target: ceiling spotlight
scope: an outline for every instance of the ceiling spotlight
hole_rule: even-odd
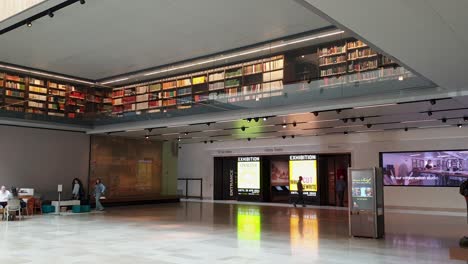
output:
[[[459,128],[462,128],[462,124],[458,123],[460,124],[457,124],[458,129]]]
[[[106,132],[106,135],[110,135],[112,133],[110,132]]]
[[[49,10],[48,12],[48,16],[52,18],[53,16],[54,18],[54,12],[53,14],[52,10]]]
[[[443,118],[440,120],[444,123],[448,122],[447,121],[447,118]]]
[[[26,27],[32,27],[32,23],[28,21],[26,25],[28,26]]]
[[[86,3],[86,1],[84,0],[80,0],[80,4],[82,4],[82,5]]]
[[[337,109],[336,112],[338,114],[340,114],[342,110],[341,109]]]
[[[432,111],[429,111],[427,112],[428,116],[432,116],[433,112],[432,114]]]
[[[244,126],[240,128],[242,129],[240,130],[245,131],[246,128]]]
[[[149,139],[149,136],[147,135],[146,134],[145,139]]]
[[[305,56],[306,55],[302,55],[301,58],[304,58]]]
[[[251,141],[251,138],[246,139],[249,141]]]
[[[215,141],[211,140],[210,139],[210,143],[213,143]]]
[[[282,124],[282,127],[285,128],[287,127],[287,124]]]
[[[188,135],[190,133],[186,132],[185,131],[184,135]]]
[[[291,135],[291,138],[295,138],[295,135]]]
[[[253,119],[255,120],[253,121],[258,122],[259,120],[259,118],[257,117]]]
[[[372,126],[372,124],[367,124],[367,126],[366,124],[367,128],[371,128]]]
[[[350,119],[352,122],[356,122],[356,118],[354,117]]]
[[[409,129],[407,127],[403,130],[405,131],[408,131]]]
[[[316,115],[316,118],[319,114],[319,112],[318,111],[314,111],[313,113],[315,117]]]
[[[399,81],[403,81],[404,79],[404,77],[403,76],[399,76],[398,79]]]
[[[294,120],[293,125],[294,128],[295,126],[296,128],[297,124]]]
[[[209,126],[212,124],[209,122],[207,122],[206,125]]]
[[[181,147],[183,146],[178,146],[179,149],[183,148]]]
[[[263,121],[267,121],[268,117],[263,117]]]
[[[308,85],[309,84],[313,81],[312,80],[310,77],[307,81]]]
[[[341,120],[345,123],[349,122],[348,121],[348,120],[349,119],[345,118]]]
[[[364,121],[366,119],[363,117],[358,118],[361,120],[359,121]]]
[[[346,131],[343,132],[345,133],[343,134],[348,135],[348,132]]]
[[[252,118],[247,118],[247,120],[246,118],[247,122],[251,122]]]
[[[205,141],[204,140],[204,144],[207,144],[209,142]]]
[[[468,120],[468,116],[464,116],[463,119],[466,123]]]
[[[181,140],[181,138],[176,139],[180,142]]]
[[[152,128],[148,128],[147,130],[149,134],[150,133],[152,132]]]
[[[435,105],[436,104],[436,100],[435,99],[431,99],[430,102],[431,105]]]
[[[287,137],[284,135],[281,137],[284,139]]]

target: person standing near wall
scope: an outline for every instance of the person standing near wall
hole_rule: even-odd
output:
[[[296,200],[293,205],[294,205],[295,208],[297,205],[297,203],[301,202],[303,207],[305,207],[305,203],[303,195],[303,183],[302,185],[303,177],[301,176],[299,176],[299,179],[297,183],[297,188],[298,196]]]
[[[338,206],[343,207],[344,207],[344,196],[346,188],[347,185],[343,175],[340,175],[336,183],[336,190],[338,198]]]
[[[84,197],[84,191],[83,186],[81,182],[78,178],[76,178],[73,180],[72,187],[72,199],[77,200],[82,200]]]
[[[96,210],[101,211],[105,210],[100,201],[104,196],[104,195],[106,188],[102,183],[100,179],[97,179],[95,185],[94,193],[96,205]]]

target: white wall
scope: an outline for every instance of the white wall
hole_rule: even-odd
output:
[[[71,194],[71,182],[73,178],[80,178],[84,184],[87,184],[88,175],[89,153],[89,136],[83,133],[69,132],[41,129],[28,128],[5,126],[0,126],[0,185],[5,185],[8,189],[12,186],[27,188],[34,188],[36,193],[42,194],[45,199],[57,199],[57,184],[64,184],[64,197],[68,199]]]
[[[352,159],[352,167],[357,168],[363,168],[379,166],[379,152],[394,151],[459,149],[468,149],[468,128],[453,128],[425,129],[411,130],[407,132],[401,131],[391,131],[368,133],[314,137],[297,137],[293,139],[263,139],[248,141],[231,141],[208,144],[185,144],[179,151],[178,178],[195,178],[200,177],[204,178],[203,196],[210,200],[213,196],[214,156],[260,155],[275,155],[291,153],[351,153]],[[458,193],[458,188],[432,187],[385,187],[385,206],[417,208],[421,207],[435,209],[466,209],[465,201]],[[189,193],[198,194],[199,188],[195,187],[189,189]]]

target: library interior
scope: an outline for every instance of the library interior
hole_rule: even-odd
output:
[[[5,0],[0,2],[0,227],[0,262],[20,263],[248,263],[468,263],[468,76],[465,65],[468,60],[468,3],[464,1],[304,0],[263,0],[243,1],[221,0],[177,1],[155,0]]]

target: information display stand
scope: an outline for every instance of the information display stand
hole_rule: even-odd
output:
[[[383,181],[382,170],[379,168],[372,168],[368,169],[350,169],[348,174],[350,179],[348,187],[349,201],[349,228],[350,236],[360,237],[379,238],[384,237],[384,213],[383,190]]]

